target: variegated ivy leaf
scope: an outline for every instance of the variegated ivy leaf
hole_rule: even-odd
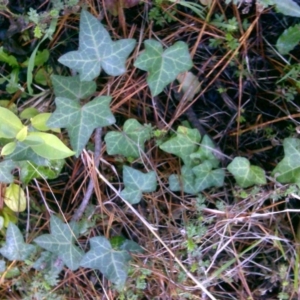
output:
[[[226,172],[222,169],[217,169],[213,170],[213,165],[208,159],[201,164],[197,166],[192,169],[194,174],[195,174],[195,190],[198,192],[202,191],[205,189],[213,187],[222,187],[224,183],[225,173]]]
[[[0,253],[6,258],[11,261],[16,260],[24,261],[25,260],[31,255],[35,252],[36,248],[34,245],[32,245],[24,243],[24,239],[22,234],[19,229],[15,224],[11,223],[9,223],[8,228],[6,234],[6,241],[2,248],[0,248]]]
[[[194,173],[192,169],[184,165],[181,169],[181,174],[179,175],[173,174],[169,176],[169,187],[171,191],[177,192],[182,191],[186,193],[194,195],[197,194],[197,190],[195,188],[195,177]]]
[[[300,139],[292,138],[286,138],[283,143],[284,151],[284,157],[278,164],[274,170],[273,169],[272,175],[276,177],[276,180],[282,183],[296,183],[300,188]]]
[[[189,70],[193,65],[188,48],[187,44],[181,41],[177,42],[173,45],[164,51],[161,43],[155,40],[149,39],[144,42],[145,46],[145,51],[141,54],[139,56],[135,62],[134,66],[144,71],[148,71],[147,82],[150,88],[152,96],[156,96],[169,84],[176,79],[177,75],[181,73]]]
[[[132,204],[136,204],[140,202],[143,192],[152,192],[156,190],[157,186],[156,173],[153,171],[146,173],[139,171],[127,166],[123,166],[123,180],[125,187],[120,194],[123,198]]]
[[[174,154],[182,159],[185,165],[189,167],[192,166],[192,160],[190,156],[193,153],[198,149],[201,137],[198,129],[192,129],[181,126],[179,126],[177,130],[176,136],[163,143],[160,147],[163,151]]]
[[[79,50],[69,52],[60,57],[59,62],[79,72],[81,81],[89,81],[99,76],[102,67],[108,75],[116,76],[122,74],[126,71],[125,63],[128,56],[132,51],[136,43],[135,39],[124,39],[116,41],[112,41],[110,35],[102,24],[92,15],[85,10],[82,10],[80,18],[79,45]]]
[[[57,108],[47,122],[47,126],[52,127],[67,128],[71,144],[75,152],[75,156],[79,156],[81,152],[87,143],[91,135],[95,128],[107,126],[115,123],[115,117],[111,112],[109,106],[112,97],[106,96],[101,96],[94,99],[83,106],[81,106],[79,102],[66,98],[57,97],[55,100]]]
[[[205,135],[202,140],[200,146],[198,150],[190,155],[191,159],[194,160],[198,159],[202,162],[209,160],[214,168],[217,168],[219,164],[219,161],[214,154],[215,146],[213,142],[209,136]]]
[[[45,234],[41,235],[34,240],[39,246],[57,255],[64,263],[68,268],[72,270],[76,270],[79,266],[81,260],[83,256],[83,251],[78,247],[74,245],[75,238],[78,234],[78,225],[72,222],[69,224],[64,224],[57,216],[51,215],[50,222],[51,234]]]
[[[10,160],[7,160],[0,162],[0,183],[12,183],[14,179],[12,173],[11,173],[17,166],[17,164],[13,161],[9,159]]]
[[[135,119],[128,119],[124,124],[123,132],[111,131],[106,134],[105,138],[107,153],[110,155],[122,155],[126,157],[136,158],[140,157],[140,153],[144,151],[144,142],[151,138],[152,128],[146,125],[142,125]]]
[[[79,76],[66,76],[52,75],[51,78],[54,90],[55,96],[57,97],[61,97],[79,101],[80,99],[84,99],[92,95],[96,90],[96,83],[93,81],[80,81],[80,80]]]
[[[169,178],[169,184],[170,190],[175,191],[183,191],[183,192],[195,195],[207,188],[215,187],[219,187],[223,186],[225,175],[224,170],[220,169],[213,169],[213,165],[210,161],[206,160],[201,164],[193,168],[188,167],[184,165],[181,169],[181,174],[179,175],[172,174]]]
[[[246,188],[256,184],[265,184],[266,180],[265,173],[263,169],[257,166],[250,165],[250,163],[248,159],[241,157],[235,157],[233,161],[227,166],[228,171],[233,175],[238,185],[243,188]]]
[[[85,254],[82,259],[80,263],[81,266],[87,268],[97,269],[109,280],[113,283],[119,288],[123,287],[127,278],[129,264],[128,263],[131,258],[128,252],[124,250],[118,251],[113,249],[109,241],[104,237],[97,236],[99,237],[94,237],[89,240],[91,247],[90,251]]]

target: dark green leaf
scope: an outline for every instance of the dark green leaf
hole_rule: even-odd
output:
[[[98,269],[104,276],[118,287],[120,288],[123,287],[126,281],[128,272],[128,263],[131,258],[127,251],[117,251],[112,249],[111,245],[108,240],[104,237],[94,237],[90,239],[91,250],[84,255],[80,264],[82,266],[87,268]]]
[[[75,152],[76,156],[79,156],[81,152],[86,145],[91,135],[95,128],[107,126],[113,124],[115,121],[115,117],[111,112],[109,106],[112,97],[106,96],[100,96],[81,107],[79,103],[73,100],[59,97],[55,99],[57,108],[47,122],[47,126],[54,128],[56,127],[61,128],[67,128],[71,144]]]
[[[52,215],[50,221],[51,234],[44,234],[38,237],[34,240],[39,246],[59,256],[69,269],[76,270],[79,266],[81,260],[83,256],[83,252],[81,249],[74,245],[75,237],[78,233],[78,229],[76,224],[72,222],[69,224],[65,224],[56,216]]]
[[[79,76],[66,76],[52,75],[51,78],[54,90],[55,96],[58,97],[66,98],[79,101],[80,99],[84,99],[90,96],[95,93],[96,89],[96,83],[93,81],[83,81],[85,82],[80,81],[80,80]]]

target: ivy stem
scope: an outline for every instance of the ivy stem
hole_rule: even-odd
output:
[[[94,189],[94,181],[92,177],[91,177],[86,191],[83,199],[81,203],[77,209],[76,210],[72,218],[72,221],[78,221],[82,216],[86,208],[93,193]],[[96,128],[94,137],[95,137],[94,161],[94,168],[98,169],[100,162],[100,157],[102,145],[101,139],[102,133],[102,127],[98,127],[99,128]]]

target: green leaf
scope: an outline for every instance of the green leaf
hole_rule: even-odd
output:
[[[132,204],[136,204],[140,202],[143,192],[152,192],[156,190],[157,186],[156,173],[153,171],[146,173],[139,171],[127,166],[123,166],[123,181],[126,188],[119,194],[127,201]]]
[[[287,54],[292,50],[293,50],[295,46],[299,43],[300,39],[300,25],[298,24],[294,26],[292,26],[287,29],[281,34],[277,40],[276,45],[277,48],[280,53],[284,55]]]
[[[126,70],[125,63],[128,56],[132,51],[136,43],[135,39],[124,39],[117,41],[112,41],[107,31],[101,23],[93,16],[85,10],[82,10],[80,20],[79,45],[79,49],[76,51],[71,51],[60,57],[59,62],[79,72],[81,81],[89,81],[99,76],[102,67],[108,75],[117,76],[123,74]]]
[[[13,56],[8,54],[4,51],[3,47],[0,47],[0,61],[6,63],[12,67],[19,67],[19,65],[16,58]]]
[[[16,142],[14,141],[12,142],[11,142],[7,144],[2,148],[1,153],[2,156],[6,156],[10,154],[15,150],[16,146]]]
[[[43,51],[37,51],[37,53],[34,60],[34,66],[41,66],[45,64],[48,61],[50,54],[48,49],[44,49]],[[26,61],[22,63],[22,67],[28,67],[29,63],[29,59],[26,60]]]
[[[6,160],[1,162],[0,163],[0,182],[3,183],[12,183],[14,179],[12,174],[11,173],[16,167],[16,163],[11,160]]]
[[[186,193],[194,195],[197,194],[197,190],[195,188],[195,177],[194,173],[191,168],[184,165],[181,169],[181,174],[179,175],[173,174],[169,176],[169,187],[171,191],[177,192],[182,191]]]
[[[181,41],[175,43],[175,44],[164,51],[162,45],[158,42],[152,39],[144,41],[145,47],[145,51],[141,54],[139,56],[135,62],[134,66],[144,71],[148,71],[147,82],[150,88],[152,96],[156,96],[170,83],[176,79],[177,75],[181,73],[189,70],[193,65],[189,52],[187,44]]]
[[[229,172],[233,175],[238,185],[243,188],[246,188],[253,185],[258,184],[266,184],[266,180],[265,173],[263,169],[259,167],[250,165],[250,163],[248,159],[241,157],[235,157],[233,161],[229,164],[227,168]]]
[[[8,109],[6,108],[0,107],[0,138],[6,138],[10,139],[11,138],[15,138],[19,131],[24,127],[22,123],[18,117],[12,112]]]
[[[16,260],[23,261],[25,260],[36,251],[36,247],[33,245],[31,245],[24,243],[24,239],[22,234],[19,229],[15,224],[11,223],[9,223],[8,228],[6,234],[6,241],[3,247],[1,248],[0,249],[0,253],[6,258],[11,261]]]
[[[118,287],[121,288],[123,287],[126,281],[129,267],[128,263],[131,258],[127,251],[119,251],[113,250],[109,241],[105,237],[101,237],[97,236],[90,239],[91,250],[84,255],[80,264],[83,267],[87,268],[98,269],[104,276]]]
[[[27,142],[34,152],[40,156],[50,160],[61,159],[71,156],[75,154],[75,152],[71,151],[68,147],[64,145],[62,141],[54,135],[52,134],[40,132],[30,132],[24,142],[26,144]],[[32,143],[33,140],[33,142],[37,141],[37,143]],[[41,140],[42,142],[39,141]]]
[[[296,17],[300,17],[300,8],[298,4],[295,1],[291,0],[271,0],[272,4],[275,4],[276,8],[276,11],[285,15],[290,16]]]
[[[213,142],[209,136],[207,135],[205,135],[202,140],[200,146],[198,150],[190,155],[190,158],[194,161],[198,159],[199,160],[202,162],[209,160],[214,168],[217,168],[219,164],[219,161],[215,156],[213,152],[214,149],[215,151],[215,146]]]
[[[28,161],[23,161],[19,163],[19,165],[21,169],[20,175],[20,179],[22,183],[27,184],[33,179],[35,178],[54,179],[58,177],[61,173],[62,169],[65,164],[65,160],[61,159],[62,160],[53,160],[49,161],[49,165],[45,166],[39,166],[32,163]]]
[[[15,161],[25,161],[27,160],[37,165],[42,165],[44,166],[49,164],[49,161],[35,153],[29,146],[23,143],[19,142],[18,141],[15,149],[13,153],[7,156],[6,157],[7,161],[9,159]]]
[[[195,182],[195,188],[197,192],[201,192],[205,189],[213,187],[222,187],[224,183],[225,173],[226,172],[222,169],[217,169],[213,170],[213,165],[209,160],[205,161],[201,164],[197,166],[192,169],[196,177]]]
[[[140,124],[137,120],[133,119],[128,119],[124,124],[123,132],[117,132],[111,131],[106,134],[105,138],[107,153],[110,155],[122,155],[126,157],[139,158],[141,152],[144,152],[144,142],[151,138],[151,134],[152,130],[148,126],[144,126]]]
[[[51,215],[50,222],[51,234],[44,234],[38,237],[34,240],[39,246],[59,256],[65,264],[69,269],[74,270],[78,269],[80,265],[80,262],[83,256],[83,251],[78,247],[74,245],[74,243],[77,232],[76,223],[72,222],[68,224],[64,224],[57,216]]]
[[[300,139],[292,138],[287,138],[283,140],[284,153],[284,157],[278,164],[273,171],[271,175],[275,176],[277,181],[283,183],[296,183],[300,188]]]
[[[115,117],[111,112],[109,106],[112,97],[106,96],[100,96],[81,107],[78,102],[65,98],[58,97],[55,100],[57,108],[56,109],[46,124],[50,127],[63,127],[67,128],[72,147],[75,151],[75,155],[79,156],[81,152],[86,145],[91,135],[95,128],[107,126],[115,123]]]
[[[60,132],[60,129],[58,128],[49,128],[46,124],[52,114],[50,113],[41,113],[31,118],[31,123],[34,128],[40,131],[46,131],[51,130],[55,132]]]
[[[58,97],[66,98],[79,101],[80,99],[84,99],[90,96],[95,93],[96,89],[96,83],[93,81],[80,81],[80,77],[78,76],[67,76],[52,75],[51,78],[54,90],[55,96]]]
[[[178,126],[177,133],[176,137],[172,138],[161,145],[160,146],[161,149],[166,152],[171,153],[181,158],[186,166],[192,166],[192,160],[190,156],[193,153],[197,150],[201,137],[199,131],[196,129],[192,129],[181,126]]]
[[[30,119],[39,114],[39,112],[36,108],[32,107],[27,107],[29,108],[25,108],[20,114],[20,118],[23,119]]]

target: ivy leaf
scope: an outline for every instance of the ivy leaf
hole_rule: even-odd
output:
[[[170,190],[175,192],[179,191],[182,191],[186,193],[194,195],[197,194],[197,190],[195,188],[195,177],[194,173],[191,168],[184,165],[181,169],[181,174],[179,175],[173,174],[169,176],[169,186]]]
[[[21,169],[20,174],[20,179],[22,183],[27,184],[34,178],[54,179],[58,177],[61,173],[62,169],[65,164],[65,159],[60,159],[62,160],[51,160],[47,166],[39,166],[32,163],[26,160],[27,161],[20,161],[19,165]]]
[[[195,188],[197,192],[203,191],[205,189],[212,187],[222,187],[224,183],[225,173],[226,172],[222,169],[217,169],[213,170],[213,165],[208,159],[201,164],[197,166],[192,169],[196,177],[195,182]]]
[[[80,20],[79,43],[79,49],[76,51],[71,51],[60,57],[59,62],[79,72],[81,81],[89,81],[99,76],[102,67],[107,74],[113,76],[117,76],[123,74],[126,70],[125,63],[128,56],[132,51],[136,43],[135,39],[124,39],[117,41],[112,41],[107,31],[101,23],[93,16],[85,10],[82,10]]]
[[[292,50],[296,47],[300,40],[300,26],[298,23],[297,25],[289,27],[288,29],[284,30],[284,32],[280,35],[278,39],[277,38],[276,46],[279,52],[283,55],[287,54]]]
[[[6,241],[3,247],[1,248],[0,249],[0,253],[6,258],[11,261],[16,260],[24,261],[25,260],[36,251],[36,247],[33,245],[31,245],[24,243],[24,239],[22,234],[19,229],[15,224],[11,223],[9,223],[6,234]]]
[[[67,128],[71,144],[75,151],[75,155],[78,157],[88,141],[95,128],[102,127],[115,123],[115,117],[111,112],[109,106],[112,97],[106,96],[100,96],[91,101],[83,106],[82,106],[77,102],[67,98],[63,98],[59,97],[55,99],[57,108],[47,122],[47,126],[52,127]]]
[[[91,250],[84,255],[81,261],[80,266],[88,268],[97,269],[109,280],[113,283],[119,288],[123,287],[126,281],[128,272],[128,263],[131,258],[127,251],[117,251],[112,248],[110,243],[105,237],[101,237],[97,236],[99,237],[94,237],[89,240],[90,242]]]
[[[78,269],[81,260],[83,256],[83,252],[81,249],[74,245],[75,236],[78,234],[78,226],[73,222],[68,224],[64,224],[57,216],[51,215],[50,222],[51,234],[44,234],[38,237],[34,240],[39,246],[57,255],[65,264],[69,269],[74,270]]]
[[[16,168],[16,164],[14,161],[10,160],[7,160],[0,162],[0,182],[3,183],[12,183],[14,180],[13,175],[10,173]]]
[[[198,159],[202,162],[209,160],[213,167],[213,168],[217,168],[219,164],[219,161],[215,156],[213,152],[213,151],[215,148],[215,146],[213,142],[209,136],[205,135],[202,140],[199,148],[196,152],[191,154],[190,156],[192,160],[194,160]]]
[[[49,160],[40,156],[33,151],[29,146],[23,143],[19,142],[18,141],[15,149],[13,153],[5,157],[8,159],[15,161],[25,161],[27,160],[37,165],[42,166],[42,165],[45,166],[49,164]]]
[[[240,187],[245,188],[257,184],[265,184],[266,180],[265,173],[263,169],[259,167],[251,165],[248,159],[241,157],[235,157],[233,161],[229,164],[227,168],[228,170],[234,177]]]
[[[144,152],[144,142],[151,138],[151,134],[152,130],[149,126],[144,126],[140,124],[137,120],[133,119],[128,119],[124,124],[123,132],[117,132],[111,131],[106,134],[105,138],[107,153],[110,155],[122,155],[126,157],[139,158],[141,152]]]
[[[170,83],[176,79],[177,75],[181,73],[189,70],[193,65],[188,48],[187,44],[181,41],[175,43],[175,44],[164,51],[162,45],[157,41],[150,39],[144,42],[145,46],[145,51],[141,54],[139,56],[135,62],[134,66],[144,71],[148,71],[147,82],[150,88],[152,96],[156,96]]]
[[[93,81],[80,81],[80,77],[78,76],[66,76],[52,75],[51,78],[54,90],[55,96],[57,97],[61,97],[79,101],[80,99],[84,99],[92,95],[96,90],[96,83]]]
[[[127,166],[123,166],[123,178],[125,189],[119,194],[127,201],[132,204],[136,204],[140,202],[143,192],[152,192],[156,190],[157,186],[156,173],[153,171],[146,173],[139,171]]]
[[[181,158],[186,166],[190,167],[192,164],[192,160],[190,155],[196,151],[201,138],[199,131],[196,129],[192,129],[181,126],[178,126],[176,137],[172,138],[159,146],[164,151],[175,155]]]
[[[275,176],[277,181],[283,183],[296,183],[300,187],[300,139],[292,138],[287,138],[283,140],[284,154],[284,158],[279,162],[274,170],[273,169],[272,175]]]

